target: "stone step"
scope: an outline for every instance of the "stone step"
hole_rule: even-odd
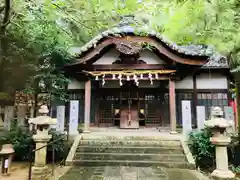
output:
[[[87,153],[85,152],[81,153],[77,152],[75,155],[75,159],[78,160],[117,160],[126,161],[130,160],[135,161],[155,161],[174,162],[183,162],[181,163],[187,162],[185,156],[182,154],[145,154],[127,153]]]
[[[113,153],[118,153],[116,152],[123,153],[142,153],[146,154],[149,153],[166,154],[164,153],[179,154],[184,153],[182,149],[179,147],[174,146],[170,147],[160,147],[148,146],[144,147],[134,146],[105,146],[85,145],[83,146],[79,146],[77,150],[77,152],[94,152]]]
[[[163,147],[176,146],[181,147],[181,142],[179,141],[170,141],[166,140],[166,141],[161,140],[161,141],[154,140],[150,141],[144,140],[133,140],[135,141],[129,140],[121,140],[123,141],[117,140],[101,140],[97,139],[99,140],[81,140],[80,142],[80,146],[83,145],[93,145],[100,146],[104,145],[111,146],[117,146],[115,145],[122,146],[152,146],[157,147],[161,146]]]
[[[191,169],[195,169],[195,166],[192,165],[187,163],[179,162],[173,162],[155,161],[145,161],[141,160],[135,161],[129,160],[123,161],[125,160],[75,160],[74,159],[73,164],[76,165],[84,167],[89,166],[95,167],[93,166],[126,166],[145,167],[161,167],[172,168]]]
[[[140,135],[136,135],[134,136],[130,134],[134,134],[134,132],[130,132],[126,131],[127,132],[121,132],[125,134],[120,134],[116,132],[116,134],[115,136],[100,134],[102,133],[95,135],[89,134],[85,134],[82,136],[82,140],[100,140],[98,139],[105,140],[118,140],[123,141],[128,140],[141,141],[145,140],[150,141],[179,141],[179,137],[165,136],[147,136],[147,134],[143,136],[144,135],[138,136]],[[145,133],[144,131],[143,134]]]

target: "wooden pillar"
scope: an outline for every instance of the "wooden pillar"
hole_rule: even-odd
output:
[[[90,111],[91,107],[91,81],[89,80],[85,82],[85,105],[84,109],[85,107],[84,120],[84,133],[89,133],[90,131],[89,132],[90,122],[90,115],[91,109]]]
[[[193,114],[192,121],[197,127],[197,103],[198,105],[197,100],[197,86],[196,79],[196,75],[193,75]]]
[[[171,128],[170,133],[173,134],[177,133],[176,130],[176,124],[177,126],[176,119],[176,108],[175,93],[175,81],[171,79],[169,79],[169,104],[170,118],[170,122]]]

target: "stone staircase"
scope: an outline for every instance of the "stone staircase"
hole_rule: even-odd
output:
[[[173,168],[194,169],[195,165],[191,155],[189,151],[184,142],[178,139],[166,139],[160,136],[159,137],[143,136],[119,136],[93,135],[89,134],[87,135],[83,135],[77,139],[76,137],[74,144],[70,153],[71,159],[68,156],[67,164],[83,166],[90,166],[94,167],[99,166],[126,166],[149,167],[169,167]]]

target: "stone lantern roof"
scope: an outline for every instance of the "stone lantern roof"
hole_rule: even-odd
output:
[[[219,107],[214,107],[212,110],[212,115],[210,120],[206,121],[205,120],[205,125],[210,128],[223,128],[225,129],[232,126],[232,123],[224,118],[223,117],[223,112],[221,108]]]
[[[53,118],[52,118],[46,115],[49,113],[48,107],[44,105],[39,109],[40,116],[39,116],[35,118],[30,118],[29,120],[29,124],[42,125],[55,125],[57,123],[57,119]]]

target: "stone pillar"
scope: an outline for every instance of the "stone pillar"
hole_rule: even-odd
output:
[[[25,125],[25,121],[26,113],[27,110],[25,106],[18,106],[17,109],[17,115],[18,121],[18,125],[23,126]]]
[[[48,167],[46,166],[47,148],[46,146],[49,141],[51,139],[51,135],[47,135],[47,134],[43,136],[44,135],[39,135],[37,134],[33,136],[33,140],[35,141],[36,145],[36,150],[38,151],[35,151],[35,159],[33,168],[33,172],[36,174],[40,174],[45,171],[47,171]],[[39,150],[38,149],[42,147],[44,146],[45,146],[45,147]]]
[[[175,81],[171,79],[169,79],[169,105],[170,121],[171,128],[170,132],[171,134],[175,134],[177,133],[176,130],[176,109],[175,94]]]
[[[91,104],[91,82],[89,79],[85,84],[85,105],[84,109],[85,107],[84,120],[84,131],[82,132],[86,133],[89,133],[90,132],[89,130],[90,124],[90,120]]]
[[[14,119],[14,106],[7,106],[5,107],[4,120],[4,126],[6,130],[10,131],[12,123]]]

